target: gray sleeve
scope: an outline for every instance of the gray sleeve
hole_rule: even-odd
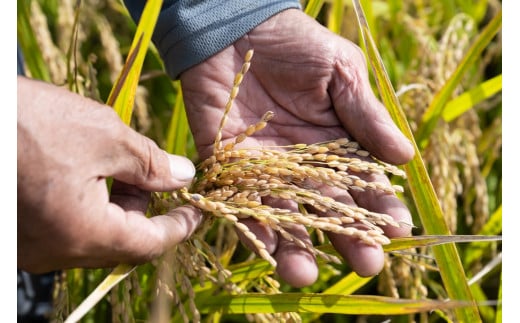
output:
[[[213,1],[195,0],[167,0],[163,5],[152,39],[162,58],[167,72],[172,79],[177,79],[182,72],[212,56],[233,43],[255,27],[272,16],[286,9],[293,8],[301,9],[300,1],[294,0],[217,0]],[[144,6],[144,0],[124,0],[127,7],[132,17],[137,23]]]

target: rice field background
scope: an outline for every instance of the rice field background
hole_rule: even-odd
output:
[[[239,241],[228,218],[218,219],[209,225],[201,238],[191,240],[152,262],[137,267],[88,310],[81,322],[267,322],[502,322],[502,256],[502,2],[493,0],[315,1],[301,1],[305,12],[333,31],[358,44],[366,53],[374,88],[403,132],[414,139],[417,151],[415,159],[401,169],[408,179],[392,176],[392,183],[403,188],[398,194],[409,205],[415,226],[412,239],[398,239],[385,246],[386,260],[384,270],[376,277],[360,278],[344,263],[320,261],[320,275],[316,284],[300,289],[291,288],[278,280],[269,261],[252,255]],[[140,30],[149,31],[154,19],[152,14],[148,25],[136,26],[119,0],[17,0],[18,40],[25,56],[29,76],[51,82],[118,108],[113,88],[133,47],[135,36]],[[127,88],[135,104],[119,110],[123,119],[138,131],[148,136],[169,152],[186,156],[200,164],[186,118],[179,83],[168,78],[155,48],[151,45],[141,49],[143,61],[135,66],[139,82],[136,88]],[[64,271],[56,280],[53,322],[62,322],[112,273],[109,269]],[[204,275],[191,273],[184,257],[193,248],[206,251]],[[167,197],[157,194],[149,215],[171,206]],[[320,252],[335,255],[326,239],[316,248]]]

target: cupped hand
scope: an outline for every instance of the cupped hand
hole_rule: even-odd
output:
[[[195,172],[193,164],[186,158],[167,154],[152,141],[136,132],[122,122],[113,109],[53,85],[18,76],[18,107],[17,130],[18,137],[17,180],[17,232],[18,268],[35,273],[41,273],[59,269],[111,267],[121,263],[138,264],[151,260],[186,238],[194,231],[201,218],[200,212],[190,207],[177,208],[164,215],[145,217],[151,191],[170,191],[190,184]],[[107,188],[106,177],[114,177],[110,197]]]
[[[370,86],[366,62],[360,49],[353,43],[329,31],[300,10],[288,9],[270,18],[229,47],[181,74],[180,78],[189,120],[201,157],[208,157],[212,152],[212,147],[236,72],[240,70],[246,51],[250,49],[255,50],[250,69],[244,79],[223,131],[223,140],[230,140],[258,121],[266,111],[273,111],[275,115],[266,128],[246,141],[247,145],[284,145],[300,143],[313,143],[345,137],[351,137],[380,160],[395,164],[404,164],[413,157],[413,147],[392,121],[386,109],[375,96]],[[309,252],[279,237],[273,232],[248,220],[247,225],[262,239],[278,263],[277,272],[283,280],[296,287],[312,284],[318,276],[316,261]],[[408,209],[395,195],[370,192],[358,193],[323,187],[323,192],[339,201],[377,212],[389,214],[402,223],[411,223],[411,217]],[[363,276],[375,275],[382,269],[384,256],[381,246],[368,245],[345,236],[328,235],[335,248],[357,273]],[[385,233],[391,237],[410,235],[410,226],[404,226],[398,229],[385,229]],[[304,228],[295,226],[293,234],[309,239]],[[372,176],[371,180],[390,181],[384,176]]]

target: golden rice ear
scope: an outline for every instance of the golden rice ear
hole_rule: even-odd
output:
[[[244,132],[240,134],[236,137],[234,142],[232,143],[227,144],[224,148],[225,151],[229,151],[233,149],[235,145],[243,141],[248,137],[252,136],[255,133],[263,129],[264,129],[267,124],[267,122],[273,118],[274,116],[274,112],[270,111],[268,111],[263,115],[262,119],[255,124],[250,125]]]
[[[240,71],[236,75],[234,79],[233,85],[226,105],[224,111],[217,133],[214,144],[213,154],[217,155],[222,148],[222,131],[224,126],[227,119],[228,114],[232,106],[234,100],[237,96],[239,92],[239,87],[242,82],[245,75],[249,69],[254,52],[253,49],[249,49],[244,58],[244,62]]]
[[[389,225],[399,227],[400,223],[396,222],[390,215],[377,213],[355,206],[345,204],[323,195],[317,190],[305,184],[310,181],[317,184],[332,186],[348,191],[373,191],[386,194],[394,194],[402,191],[402,187],[381,182],[363,180],[358,174],[392,174],[404,177],[405,173],[394,165],[386,164],[374,158],[355,141],[345,138],[310,144],[301,143],[282,147],[268,147],[264,146],[236,149],[236,145],[264,128],[275,115],[272,111],[267,111],[258,122],[250,125],[232,141],[224,146],[222,142],[222,132],[233,103],[239,92],[239,87],[250,67],[253,50],[249,50],[246,55],[241,70],[236,74],[215,139],[213,154],[199,165],[200,175],[190,188],[184,188],[178,191],[176,197],[186,203],[193,205],[208,215],[208,219],[223,219],[230,223],[250,242],[258,256],[269,262],[275,268],[277,264],[275,260],[269,253],[264,243],[239,220],[246,218],[253,218],[276,232],[285,239],[327,262],[340,263],[339,259],[314,247],[311,243],[292,234],[287,229],[295,225],[302,225],[309,229],[345,235],[355,238],[369,245],[385,245],[391,242],[380,227]],[[296,202],[299,206],[299,211],[274,207],[261,203],[263,197]],[[308,213],[304,206],[311,206],[316,213]],[[363,228],[350,225],[355,223],[360,224]]]

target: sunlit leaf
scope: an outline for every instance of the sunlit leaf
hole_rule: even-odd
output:
[[[351,272],[333,285],[328,288],[322,292],[322,295],[351,295],[367,284],[375,278],[375,276],[367,277],[361,277],[357,274],[355,272]],[[319,318],[322,313],[318,313],[310,317],[311,321]]]
[[[384,246],[385,253],[386,252],[409,249],[412,248],[416,248],[439,245],[443,244],[452,243],[472,242],[495,241],[501,241],[502,237],[494,235],[495,236],[483,235],[424,235],[422,236],[416,236],[410,237],[396,238],[392,239],[390,244]]]
[[[47,64],[44,62],[42,55],[41,50],[38,44],[32,28],[30,24],[30,7],[31,1],[25,0],[17,0],[17,40],[24,53],[23,60],[30,75],[33,78],[45,81],[49,81],[51,80]]]
[[[502,88],[502,75],[499,75],[482,83],[470,90],[460,95],[447,103],[443,111],[442,116],[446,122],[450,122],[479,103],[489,98],[500,91]]]
[[[323,294],[331,294],[348,295],[352,294],[364,286],[374,278],[374,276],[370,277],[361,277],[357,274],[355,272],[351,272],[351,273],[342,278],[342,279],[330,287],[323,291]]]
[[[502,302],[501,304],[502,296],[502,273],[500,276],[500,282],[497,300],[498,298],[499,302],[497,306],[495,321],[497,323],[502,323]]]
[[[130,274],[135,268],[134,266],[126,265],[118,265],[96,288],[73,312],[69,315],[65,321],[65,323],[72,323],[77,322],[100,301],[111,289]]]
[[[401,130],[411,141],[415,150],[414,158],[405,167],[411,192],[423,226],[427,234],[450,235],[449,230],[428,174],[412,132],[389,79],[376,46],[372,38],[361,6],[358,0],[354,0],[354,6],[370,64],[383,102],[388,109],[394,121]],[[466,276],[456,248],[454,244],[443,244],[432,248],[443,281],[450,298],[458,300],[474,300],[466,281]],[[461,321],[474,322],[480,322],[478,309],[474,306],[456,309],[456,315]]]
[[[337,34],[341,33],[341,25],[343,21],[344,11],[344,4],[343,0],[335,0],[333,1],[332,2],[332,7],[330,11],[329,12],[329,16],[327,25],[328,29]]]
[[[450,301],[397,299],[389,297],[377,296],[320,294],[304,293],[287,293],[271,295],[250,293],[246,295],[226,296],[219,296],[207,299],[205,303],[197,303],[201,313],[219,312],[228,314],[296,312],[301,313],[330,313],[360,315],[399,315],[426,312],[436,309],[446,309],[468,305],[468,302]]]
[[[168,129],[168,133],[166,139],[166,151],[173,154],[185,156],[186,154],[186,142],[188,137],[190,133],[190,129],[188,123],[181,91],[180,89],[180,85],[177,81],[175,84],[177,91],[177,95],[173,109],[172,115]]]
[[[146,4],[137,27],[131,47],[124,66],[107,100],[107,105],[112,106],[118,114],[125,124],[130,124],[137,88],[145,56],[148,49],[162,3],[162,0],[149,0]]]
[[[484,235],[499,235],[502,231],[502,206],[500,206],[491,216],[482,229],[480,233]],[[464,263],[467,266],[477,261],[480,261],[486,252],[487,246],[483,242],[475,241],[468,246],[465,252]]]
[[[308,15],[313,18],[316,18],[318,15],[325,1],[323,0],[309,0],[305,8],[304,12]]]

